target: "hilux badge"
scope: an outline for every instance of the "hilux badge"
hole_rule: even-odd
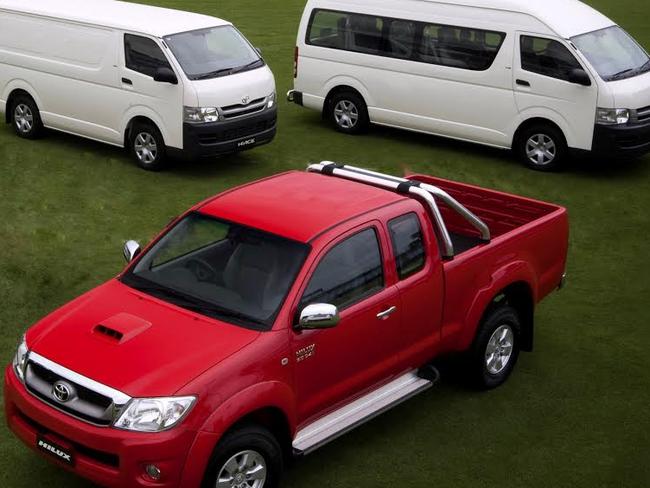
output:
[[[57,382],[53,385],[52,392],[55,399],[60,402],[63,403],[67,402],[72,396],[72,391],[70,387],[66,384],[62,382]]]

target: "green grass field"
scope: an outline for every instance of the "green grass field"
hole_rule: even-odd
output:
[[[243,182],[326,159],[352,163],[394,173],[413,170],[556,202],[569,208],[572,225],[568,288],[549,297],[537,310],[536,352],[523,355],[511,380],[502,388],[486,393],[472,392],[449,380],[291,466],[284,481],[287,488],[524,486],[529,487],[647,487],[650,483],[650,360],[650,314],[648,310],[650,294],[650,156],[633,162],[576,161],[562,174],[542,174],[525,169],[506,152],[393,130],[374,128],[369,135],[357,138],[337,134],[321,121],[319,114],[280,102],[279,136],[272,144],[235,157],[184,164],[156,174],[139,170],[121,150],[53,132],[35,143],[16,138],[8,125],[0,125],[0,359],[8,364],[24,330],[40,318],[72,298],[114,276],[123,266],[122,243],[130,237],[146,243],[174,216],[199,200]],[[291,87],[294,40],[304,0],[235,0],[205,1],[156,0],[152,3],[219,16],[233,21],[263,52],[275,74],[280,95]],[[86,487],[91,485],[40,458],[16,440],[3,424],[0,429],[0,487]],[[650,3],[638,0],[591,0],[592,4],[623,26],[650,50]]]

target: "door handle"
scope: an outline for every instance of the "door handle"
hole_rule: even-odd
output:
[[[522,86],[529,87],[531,86],[529,82],[524,80],[518,79],[516,80],[516,84]]]
[[[377,318],[381,320],[385,320],[397,310],[397,306],[391,306],[391,307],[377,314]]]
[[[126,78],[123,77],[121,80],[123,84],[129,85],[133,85],[132,81],[130,79]]]

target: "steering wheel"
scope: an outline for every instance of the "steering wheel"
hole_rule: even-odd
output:
[[[217,273],[213,266],[206,261],[202,259],[198,258],[190,258],[185,265],[186,269],[187,268],[194,274],[198,281],[203,282],[214,282],[217,275]]]

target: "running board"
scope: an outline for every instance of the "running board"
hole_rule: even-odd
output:
[[[322,446],[421,392],[431,388],[437,379],[437,371],[432,375],[423,375],[414,370],[352,402],[305,427],[297,433],[293,443],[294,454],[301,455],[307,454]]]

